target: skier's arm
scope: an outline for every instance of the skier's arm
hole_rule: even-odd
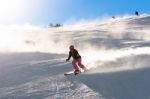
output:
[[[71,57],[71,52],[69,52],[69,55],[67,59],[65,60],[68,61],[69,61]]]

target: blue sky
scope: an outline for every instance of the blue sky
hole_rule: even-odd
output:
[[[20,24],[29,23],[37,25],[45,25],[51,23],[63,23],[69,20],[76,19],[74,20],[87,19],[93,19],[101,17],[105,15],[110,15],[110,16],[114,15],[133,14],[135,10],[139,11],[141,13],[150,13],[150,0],[15,0],[17,4],[14,4],[14,6],[18,6],[18,8],[14,8],[13,10],[11,10],[12,5],[3,4],[3,2],[0,2],[1,4],[5,5],[5,8],[2,8],[0,9],[4,9],[4,11],[2,10],[0,10],[0,18],[0,22],[4,24]],[[8,10],[7,13],[3,13],[6,9],[7,6],[8,7],[10,7],[10,11]],[[10,0],[11,3],[13,0]],[[9,1],[9,0],[5,0],[5,1]],[[11,11],[13,11],[14,10],[14,12],[11,12]],[[19,3],[17,3],[17,2],[21,2]],[[16,10],[17,10],[16,13],[15,10]]]

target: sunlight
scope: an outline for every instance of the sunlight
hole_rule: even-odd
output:
[[[24,1],[25,0],[0,0],[0,17],[8,17],[9,16],[10,17],[15,15],[19,12],[21,5]]]
[[[6,30],[0,30],[0,36],[1,34],[0,39],[0,45],[1,51],[3,50],[7,50],[6,49],[8,50],[11,46],[12,47],[21,41],[19,40],[23,38],[19,35],[19,33],[9,29]]]

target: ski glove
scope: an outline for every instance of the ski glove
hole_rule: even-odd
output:
[[[66,59],[66,61],[69,61],[69,59]]]

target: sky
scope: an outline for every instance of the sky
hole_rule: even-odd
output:
[[[52,23],[54,24],[56,23],[60,23],[62,24],[68,21],[74,20],[78,21],[79,20],[85,19],[86,20],[100,18],[106,16],[124,15],[127,14],[133,14],[136,10],[140,12],[141,13],[150,13],[150,1],[148,0],[0,0],[0,24],[24,24],[28,23],[36,25],[44,25]]]

